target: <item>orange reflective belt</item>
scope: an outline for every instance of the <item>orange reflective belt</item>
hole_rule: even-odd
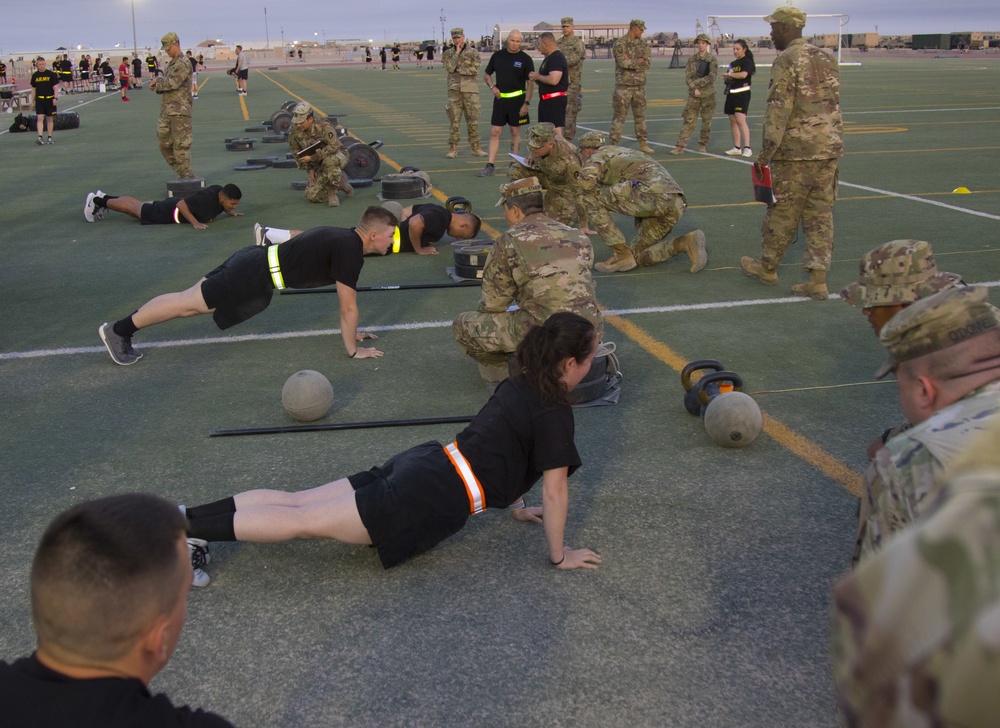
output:
[[[470,505],[470,514],[475,515],[482,512],[486,509],[485,500],[485,493],[467,460],[457,447],[457,443],[453,442],[444,448],[447,455],[465,485]]]
[[[553,98],[565,96],[567,95],[567,91],[559,91],[546,94],[541,94],[541,100],[547,100]]]

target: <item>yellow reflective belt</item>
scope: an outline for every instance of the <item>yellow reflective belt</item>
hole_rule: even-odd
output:
[[[270,275],[275,289],[283,289],[286,287],[282,275],[278,258],[278,245],[272,245],[267,248],[268,263]]]
[[[399,253],[401,248],[401,232],[399,227],[397,226],[394,231],[393,238],[392,253]]]
[[[509,98],[521,96],[525,94],[525,90],[520,90],[516,91],[510,92],[505,93],[501,92],[500,95],[501,98]]]

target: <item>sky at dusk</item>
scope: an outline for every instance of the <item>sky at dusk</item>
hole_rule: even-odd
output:
[[[441,39],[443,14],[445,31],[461,25],[470,37],[490,34],[495,23],[517,23],[527,28],[542,21],[558,24],[561,15],[572,15],[578,23],[626,22],[634,16],[646,20],[648,32],[677,32],[683,37],[694,36],[696,19],[707,25],[706,15],[765,15],[783,2],[758,2],[743,0],[700,0],[696,3],[666,3],[661,0],[628,0],[622,3],[591,0],[546,4],[541,14],[536,1],[508,0],[502,3],[405,0],[371,0],[356,5],[317,0],[274,3],[225,0],[177,4],[151,0],[49,0],[41,13],[32,3],[14,2],[4,8],[0,25],[0,54],[53,50],[61,45],[73,50],[79,45],[90,48],[133,47],[132,11],[134,2],[136,43],[141,48],[158,45],[158,40],[166,31],[177,31],[185,48],[214,37],[228,44],[270,41],[271,46],[298,41],[357,39],[376,42]],[[874,32],[890,35],[978,30],[1000,31],[1000,4],[995,0],[964,0],[957,6],[930,0],[796,0],[795,5],[812,14],[847,13],[850,17],[845,33]],[[719,21],[721,31],[752,36],[756,23]],[[818,20],[806,26],[806,32],[836,32]],[[761,20],[758,35],[766,35],[769,27]]]

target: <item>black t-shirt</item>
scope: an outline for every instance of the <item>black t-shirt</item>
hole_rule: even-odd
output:
[[[142,69],[142,60],[138,58],[133,58],[131,63],[133,70],[133,74],[140,77]]]
[[[196,192],[192,195],[183,199],[191,212],[198,221],[204,223],[209,223],[226,210],[219,201],[219,196],[223,190],[221,185],[212,185]]]
[[[499,385],[494,394],[466,429],[459,433],[456,439],[459,449],[469,462],[486,494],[489,507],[504,508],[515,502],[541,478],[544,471],[568,466],[570,475],[582,464],[574,442],[574,417],[570,405],[544,406],[519,378],[508,378]]]
[[[154,71],[156,66],[156,59],[153,55],[149,55],[145,59],[148,71]]]
[[[569,78],[569,72],[568,65],[564,56],[561,51],[556,50],[544,58],[540,66],[539,71],[540,75],[547,75],[554,71],[562,71],[562,76],[557,84],[553,85],[539,83],[538,87],[540,94],[546,94],[555,92],[568,90]]]
[[[526,89],[529,74],[534,70],[534,63],[530,56],[523,51],[514,54],[503,48],[492,55],[485,70],[486,75],[495,75],[496,85],[502,94]]]
[[[733,79],[727,78],[725,82],[726,88],[726,93],[729,93],[730,89],[734,89],[747,87],[751,85],[752,77],[755,71],[755,63],[747,55],[740,59],[735,59],[729,64],[728,73],[747,72],[750,74],[745,78],[739,79]]]
[[[317,227],[306,231],[279,246],[279,262],[286,287],[301,289],[328,286],[337,283],[356,289],[361,269],[364,263],[362,241],[353,228]]]
[[[39,99],[52,98],[55,96],[55,89],[59,82],[58,74],[52,70],[47,69],[46,71],[37,71],[33,73],[30,79],[30,84],[35,90],[35,97]]]
[[[190,61],[192,68],[192,73],[197,73],[198,65],[197,59],[193,57],[188,57],[189,62]]]
[[[409,237],[409,223],[413,216],[420,214],[424,224],[424,229],[420,239],[421,246],[435,243],[441,240],[447,232],[452,218],[452,213],[442,206],[433,204],[414,205],[411,217],[400,224],[400,252],[410,252],[414,250]]]
[[[114,677],[80,680],[67,677],[44,666],[32,655],[10,664],[0,661],[0,722],[7,728],[148,728],[233,728],[232,724],[220,716],[197,709],[174,706],[164,694],[152,695],[140,680]]]

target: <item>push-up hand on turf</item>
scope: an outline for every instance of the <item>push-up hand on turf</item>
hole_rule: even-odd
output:
[[[143,355],[132,347],[131,339],[138,330],[173,319],[211,313],[218,327],[224,330],[248,319],[267,308],[276,289],[288,288],[303,289],[337,285],[342,340],[349,358],[381,357],[383,353],[375,348],[358,347],[357,342],[378,337],[373,333],[357,331],[359,315],[356,299],[357,281],[367,253],[385,254],[391,244],[397,221],[392,213],[380,207],[372,206],[366,209],[356,228],[317,227],[306,231],[287,244],[266,248],[251,246],[240,250],[185,291],[163,294],[149,301],[132,314],[114,323],[105,323],[99,327],[99,334],[113,360],[119,365],[132,365]]]
[[[241,188],[231,183],[224,186],[214,185],[197,191],[184,198],[169,198],[164,200],[143,202],[134,197],[109,195],[99,190],[88,194],[83,210],[85,219],[89,222],[104,218],[104,210],[121,212],[141,221],[142,224],[162,224],[189,223],[194,229],[203,230],[217,217],[224,213],[230,216],[243,216],[235,210],[242,197]]]
[[[581,463],[574,441],[574,418],[566,396],[588,373],[598,344],[593,324],[574,313],[557,313],[527,333],[516,351],[521,373],[502,382],[478,415],[448,446],[428,441],[393,457],[383,465],[304,491],[251,490],[213,503],[186,509],[190,538],[207,541],[279,542],[299,538],[327,538],[350,544],[374,545],[385,569],[430,549],[462,528],[469,517],[490,508],[510,508],[517,521],[543,522],[548,559],[558,569],[596,568],[602,557],[588,549],[572,549],[563,542],[568,509],[568,477]],[[522,497],[541,478],[543,508],[524,508]]]

